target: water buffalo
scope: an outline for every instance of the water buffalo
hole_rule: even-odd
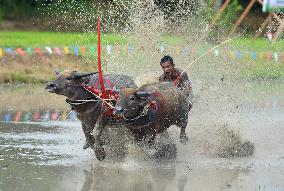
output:
[[[146,140],[149,143],[153,142],[156,135],[164,131],[172,125],[176,125],[181,128],[180,137],[180,141],[185,144],[188,140],[185,130],[188,120],[189,105],[187,96],[182,91],[175,87],[172,83],[166,82],[160,82],[156,83],[146,84],[137,89],[131,88],[126,88],[121,90],[116,104],[114,113],[123,117],[127,127],[138,142]]]
[[[56,72],[57,78],[53,81],[48,82],[46,89],[51,93],[62,95],[67,97],[66,102],[70,104],[72,110],[76,112],[78,118],[81,122],[83,131],[86,139],[86,142],[83,148],[85,149],[91,147],[94,149],[96,156],[99,160],[103,160],[105,157],[105,152],[102,146],[101,136],[103,129],[106,125],[111,125],[115,123],[114,116],[104,115],[104,111],[102,101],[95,96],[84,88],[81,84],[86,84],[89,86],[98,85],[99,78],[97,73],[83,73],[64,71],[62,72]],[[135,83],[131,77],[124,75],[113,74],[109,74],[104,76],[104,80],[106,88],[113,88],[120,89],[124,87],[137,87]]]

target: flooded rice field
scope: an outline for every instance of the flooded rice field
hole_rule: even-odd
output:
[[[225,95],[220,97],[220,92],[217,86],[204,90],[204,84],[196,84],[195,89],[196,101],[190,115],[187,131],[191,141],[185,146],[178,142],[179,129],[172,126],[169,130],[170,137],[177,146],[177,159],[165,160],[154,160],[148,159],[131,140],[128,146],[128,155],[124,158],[108,157],[103,161],[98,161],[91,149],[83,150],[84,137],[78,120],[53,120],[37,121],[29,120],[17,122],[0,122],[0,190],[111,190],[167,190],[171,191],[176,190],[231,190],[284,191],[284,87],[282,82],[249,82],[240,85],[242,89],[242,96],[236,95],[237,99],[232,96],[228,97],[225,90],[221,93]],[[23,86],[27,91],[19,91],[19,87],[9,87],[1,97],[1,106],[2,112],[13,111],[18,111],[26,112],[33,109],[50,109],[69,110],[62,97],[47,94],[41,86],[34,88]],[[253,143],[255,148],[252,155],[246,157],[218,156],[219,148],[226,148],[228,144],[232,144],[232,136],[244,141],[248,140]],[[226,134],[226,129],[232,130],[234,134]],[[233,98],[233,102],[226,100]],[[235,93],[230,89],[231,94]],[[3,121],[3,114],[0,119]],[[20,95],[22,100],[18,100]]]

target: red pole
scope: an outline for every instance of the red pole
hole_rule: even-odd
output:
[[[100,87],[101,85],[102,98],[106,98],[106,94],[105,90],[103,77],[101,65],[101,53],[100,38],[100,16],[98,16],[98,67],[99,77]]]

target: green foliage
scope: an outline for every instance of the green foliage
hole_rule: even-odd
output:
[[[216,37],[217,38],[223,35],[232,26],[234,21],[242,10],[243,9],[241,5],[239,4],[238,0],[232,0],[227,7],[220,16],[214,28],[209,31],[209,39],[216,41]],[[207,5],[205,9],[201,10],[199,13],[202,25],[204,26],[207,24],[211,23],[213,19],[217,13],[219,9],[216,9],[215,6],[214,1],[207,1]]]

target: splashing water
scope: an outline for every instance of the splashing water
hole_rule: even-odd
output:
[[[120,1],[118,0],[113,3],[96,3],[89,2],[79,3],[75,1],[69,1],[65,2],[59,1],[50,7],[48,15],[52,18],[53,26],[57,30],[82,31],[86,32],[77,43],[83,39],[90,39],[95,38],[97,15],[100,15],[102,19],[102,26],[103,32],[113,32],[117,34],[122,34],[126,39],[126,45],[115,44],[114,48],[120,49],[124,48],[128,49],[132,48],[136,50],[134,54],[123,55],[119,54],[111,54],[103,57],[103,62],[104,72],[111,73],[123,73],[134,77],[137,83],[140,85],[157,80],[162,71],[159,64],[161,57],[165,54],[169,54],[173,56],[177,67],[183,69],[187,67],[189,63],[212,47],[206,40],[208,23],[208,19],[204,13],[206,6],[199,0],[197,5],[194,1],[180,1],[174,6],[163,7],[162,4],[152,1],[144,1],[140,0],[128,1]],[[231,64],[224,57],[212,58],[212,54],[207,57],[201,59],[193,65],[186,71],[192,80],[196,103],[193,110],[198,110],[203,117],[216,118],[217,124],[225,124],[232,119],[232,117],[237,110],[236,108],[241,101],[241,96],[245,90],[241,88],[237,90],[233,88],[235,80],[239,80],[239,67]],[[216,142],[216,148],[211,148],[211,153],[214,152],[218,156],[236,156],[230,151],[242,144],[240,136],[233,131],[229,131],[230,127],[222,128],[217,125],[213,125],[213,129]],[[192,127],[189,131],[193,131],[193,136],[204,131],[199,127]],[[220,32],[216,39],[224,39],[225,35]],[[198,142],[203,139],[197,137],[192,137]],[[85,58],[87,62],[92,62],[92,58]],[[161,51],[161,46],[165,47],[165,51]],[[175,47],[182,47],[182,51]],[[226,50],[228,45],[222,47]],[[238,120],[242,120],[240,115]],[[58,13],[55,17],[54,12]]]

